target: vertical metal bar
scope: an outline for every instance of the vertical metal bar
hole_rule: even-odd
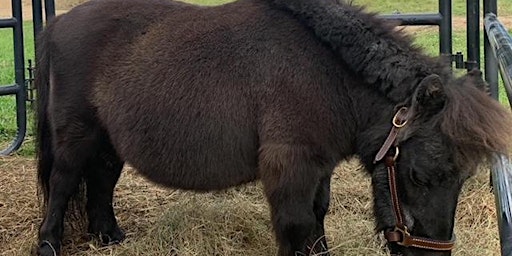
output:
[[[452,56],[452,0],[439,0],[439,12],[442,17],[439,28],[440,54],[451,60]]]
[[[27,88],[26,86],[27,94],[27,101],[30,102],[30,107],[31,107],[33,102],[34,102],[34,78],[33,73],[34,75],[34,68],[33,63],[31,59],[28,59],[28,65],[27,69],[28,71]]]
[[[479,0],[467,0],[467,51],[468,55],[467,59],[466,68],[468,71],[476,68],[480,70],[480,5]]]
[[[32,0],[32,11],[33,17],[34,39],[36,39],[40,31],[42,31],[43,26],[42,11],[42,0]]]
[[[55,17],[55,4],[54,0],[44,0],[45,4],[45,10],[46,20],[49,21],[53,18]]]
[[[492,174],[493,188],[495,196],[496,206],[500,238],[501,252],[502,256],[512,256],[512,222],[512,164],[508,158],[504,156],[497,156],[492,169]],[[490,46],[495,56],[503,78],[506,91],[509,98],[509,103],[512,96],[512,39],[507,30],[494,14],[490,13],[485,16],[484,24],[488,37]]]
[[[495,158],[492,170],[493,176],[493,186],[495,198],[499,229],[501,249],[501,256],[512,256],[512,183],[512,164],[508,158],[502,155],[496,155]]]
[[[484,19],[484,73],[485,79],[489,85],[489,90],[490,96],[496,100],[499,100],[499,86],[498,69],[498,65],[496,57],[490,44],[488,32],[485,28],[485,18]],[[497,0],[483,0],[484,7],[483,5],[484,18],[490,13],[497,15]],[[494,185],[493,181],[494,177],[492,170],[489,175],[490,181],[490,185],[492,189]]]
[[[485,70],[485,78],[490,87],[490,93],[493,98],[497,100],[499,99],[498,79],[498,66],[497,61],[490,44],[487,32],[485,30],[484,43]],[[489,13],[493,13],[497,16],[497,0],[484,0],[484,15],[487,15]]]
[[[0,155],[6,155],[18,149],[21,145],[24,139],[26,131],[26,101],[25,78],[23,39],[22,20],[22,5],[21,0],[12,0],[12,13],[17,22],[13,28],[14,53],[15,61],[14,60],[15,68],[15,81],[19,88],[16,94],[16,117],[17,127],[18,127],[16,136],[12,144],[2,151],[0,151]]]
[[[509,99],[509,100],[509,102],[512,108],[512,101],[510,101],[512,98],[512,36],[510,36],[507,29],[503,25],[497,18],[494,14],[490,13],[491,14],[486,15],[484,24],[493,53],[496,58],[498,66],[502,76],[504,84],[505,90]]]

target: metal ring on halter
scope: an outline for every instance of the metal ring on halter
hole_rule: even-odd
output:
[[[407,112],[408,109],[405,107],[401,107],[403,108],[399,109],[393,118],[392,123],[395,127],[400,128],[404,127],[407,123],[408,121],[407,119],[402,123],[398,123],[398,121],[402,122],[399,119],[399,115],[403,113],[404,112],[408,113]]]
[[[395,163],[399,155],[399,147],[397,146],[395,146],[395,155],[393,156],[393,160]]]

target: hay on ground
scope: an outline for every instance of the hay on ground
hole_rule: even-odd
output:
[[[127,237],[123,244],[104,247],[82,232],[72,232],[66,231],[63,251],[65,255],[178,255],[182,256],[203,255],[241,255],[248,256],[275,255],[277,251],[272,232],[268,208],[262,194],[261,186],[258,182],[226,191],[201,194],[162,188],[154,185],[140,177],[134,170],[126,167],[116,189],[115,208],[120,225],[126,231]],[[337,168],[332,184],[332,196],[331,207],[326,220],[326,233],[333,255],[386,255],[381,239],[375,234],[372,213],[371,188],[369,178],[357,161],[353,160]],[[41,221],[37,198],[35,164],[33,159],[17,157],[0,158],[0,243],[3,248],[0,255],[29,255],[36,240],[37,230]],[[488,171],[482,171],[478,176],[468,181],[461,196],[457,213],[456,232],[458,240],[454,255],[499,255],[499,241],[493,194],[489,193]]]

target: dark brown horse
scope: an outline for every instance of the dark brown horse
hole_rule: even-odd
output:
[[[99,0],[86,3],[55,19],[40,36],[37,53],[38,125],[38,173],[45,201],[45,216],[39,232],[38,255],[59,255],[67,204],[81,183],[86,183],[88,229],[105,243],[120,242],[125,236],[116,223],[112,206],[113,190],[125,162],[129,163],[150,180],[169,187],[201,191],[224,189],[258,179],[262,181],[269,204],[280,255],[290,255],[327,252],[327,245],[324,236],[324,218],[328,210],[330,177],[336,164],[354,154],[361,159],[372,178],[377,229],[386,232],[391,250],[408,255],[449,255],[457,198],[463,183],[491,153],[507,151],[508,112],[479,89],[483,84],[479,70],[455,79],[444,65],[411,46],[410,40],[377,18],[351,6],[333,1],[288,1],[243,0],[217,7],[202,7],[162,0]],[[437,241],[447,248],[436,248]]]

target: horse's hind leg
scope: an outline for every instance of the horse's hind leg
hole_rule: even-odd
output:
[[[118,225],[114,213],[112,204],[114,188],[117,182],[123,167],[123,163],[118,156],[107,139],[101,139],[104,143],[91,163],[85,174],[87,189],[87,206],[86,206],[89,224],[88,228],[88,232],[99,236],[103,244],[120,243],[124,238],[124,234]]]
[[[263,183],[267,198],[271,207],[272,220],[277,240],[279,244],[279,255],[283,256],[296,255],[309,255],[321,253],[328,255],[323,232],[323,218],[326,212],[327,205],[324,197],[328,192],[319,189],[323,180],[329,173],[318,156],[307,147],[299,145],[277,145],[262,146],[259,157],[261,179]],[[321,220],[322,224],[318,225]]]
[[[79,122],[71,123],[63,127],[58,128],[60,136],[55,136],[53,165],[49,175],[48,186],[49,188],[45,216],[39,231],[39,246],[37,251],[38,255],[51,256],[58,255],[60,250],[65,214],[70,198],[77,190],[91,153],[94,152],[94,143],[90,134],[93,133],[90,128]]]

